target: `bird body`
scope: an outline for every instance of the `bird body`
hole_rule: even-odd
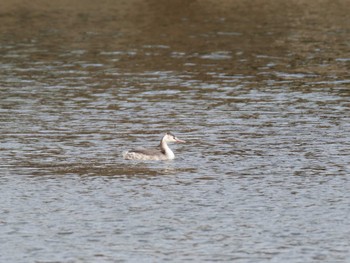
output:
[[[173,151],[169,148],[168,143],[170,142],[185,143],[185,141],[179,139],[174,135],[171,133],[166,133],[162,138],[160,143],[157,147],[151,148],[145,148],[141,147],[133,149],[123,153],[123,155],[124,159],[129,160],[171,160],[175,158]]]

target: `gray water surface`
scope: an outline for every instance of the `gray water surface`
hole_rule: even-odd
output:
[[[0,262],[265,262],[350,262],[350,159],[349,18],[345,9],[347,0],[326,4],[292,1],[283,4],[276,1],[254,1],[254,6],[242,1],[218,1],[215,6],[211,1],[117,1],[113,4],[103,0],[100,6],[77,1],[68,5],[15,5],[5,2],[1,17],[0,68]],[[176,160],[161,162],[139,162],[122,160],[122,151],[139,146],[155,146],[166,131],[171,131],[188,143],[171,146],[176,156]]]

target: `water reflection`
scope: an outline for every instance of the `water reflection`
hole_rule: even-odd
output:
[[[95,3],[83,1],[26,4],[3,1],[0,19],[0,168],[1,207],[0,220],[2,235],[0,262],[43,261],[174,261],[260,261],[297,262],[347,260],[349,253],[348,247],[349,151],[348,135],[350,130],[348,56],[349,19],[346,2],[266,1],[175,1],[133,0]],[[172,131],[189,142],[173,149],[177,158],[170,162],[130,162],[122,159],[121,152],[133,146],[152,146],[166,131]]]

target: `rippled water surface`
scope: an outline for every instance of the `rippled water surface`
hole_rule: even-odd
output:
[[[28,6],[23,1],[4,1],[0,19],[0,124],[0,262],[221,262],[350,262],[350,140],[350,57],[348,1],[291,1],[285,4],[274,1],[212,1],[208,0],[188,1],[102,1],[100,5],[82,1],[49,5],[43,0]],[[163,162],[123,161],[121,153],[131,147],[156,145],[166,131],[171,131],[188,143],[172,146],[177,159]]]

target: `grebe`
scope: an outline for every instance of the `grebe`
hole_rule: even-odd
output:
[[[169,132],[164,135],[158,147],[152,148],[137,148],[123,153],[123,155],[124,159],[129,160],[171,160],[175,158],[175,156],[173,152],[169,147],[167,143],[170,142],[185,143],[185,141],[178,139],[176,136]]]

